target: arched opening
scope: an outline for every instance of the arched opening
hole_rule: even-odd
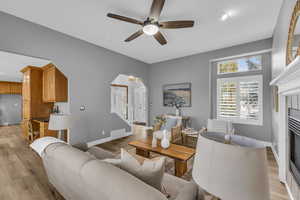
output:
[[[135,123],[142,124],[147,124],[148,120],[148,115],[147,88],[143,82],[140,78],[128,75],[120,74],[112,81],[111,86],[111,113],[115,113],[122,119],[130,126]]]

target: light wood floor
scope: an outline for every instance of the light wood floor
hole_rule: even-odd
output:
[[[50,191],[48,184],[47,178],[40,159],[37,155],[30,150],[28,145],[21,137],[21,132],[19,126],[12,126],[8,127],[0,127],[0,200],[53,200],[55,199]]]
[[[21,132],[19,126],[11,126],[9,127],[0,127],[0,200],[55,200],[55,199],[48,185],[47,177],[43,168],[40,158],[33,152],[29,149],[28,145],[21,137]],[[289,200],[288,195],[284,186],[278,181],[277,174],[278,168],[272,152],[268,150],[269,170],[272,195],[271,200]],[[133,138],[127,138],[125,139],[106,144],[105,146],[113,151],[117,150],[121,146],[126,146],[124,141],[129,141]]]

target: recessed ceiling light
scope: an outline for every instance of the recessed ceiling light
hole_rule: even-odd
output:
[[[225,13],[221,16],[221,20],[224,21],[225,21],[233,16],[233,13],[230,11]]]

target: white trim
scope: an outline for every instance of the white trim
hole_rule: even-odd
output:
[[[249,76],[241,76],[237,77],[221,78],[217,79],[217,119],[226,120],[228,120],[232,122],[232,123],[245,124],[261,126],[263,125],[263,76],[261,75],[257,75],[251,76],[253,75]],[[238,113],[240,113],[239,111],[240,107],[239,102],[239,87],[240,89],[239,82],[242,81],[246,81],[248,80],[255,80],[259,81],[259,91],[258,104],[260,107],[260,112],[258,116],[258,120],[245,120],[241,119],[238,117],[221,117],[219,116],[220,110],[219,106],[220,92],[220,84],[224,82],[230,81],[231,82],[236,82],[237,92],[236,96],[237,100],[237,105]]]
[[[290,200],[295,200],[292,194],[291,190],[286,182],[284,182],[284,184],[286,188],[290,198]]]
[[[257,74],[257,72],[261,72],[262,74],[263,68],[263,58],[262,54],[256,54],[254,55],[246,56],[234,58],[232,59],[228,59],[216,62],[217,66],[217,76],[227,75],[234,74],[239,74],[243,75],[244,74],[256,72]],[[257,69],[249,70],[249,69],[245,71],[226,72],[220,72],[219,64],[222,63],[230,62],[234,61],[233,62],[238,60],[250,58],[254,58],[252,57],[260,57],[260,62],[261,62],[259,66],[261,68]]]
[[[234,59],[241,57],[245,57],[254,55],[258,54],[262,54],[272,52],[272,49],[267,49],[259,51],[258,51],[246,53],[232,56],[220,58],[214,59],[212,59],[208,62],[215,62],[227,60]]]
[[[104,138],[93,141],[87,143],[87,147],[89,148],[96,145],[105,143],[113,140],[112,139],[111,137],[107,137],[105,138]]]
[[[300,71],[299,67],[300,63],[300,56],[298,56],[286,67],[282,73],[281,73],[275,78],[270,82],[270,85],[279,85],[283,84],[288,83],[292,80],[297,79],[299,76]],[[291,87],[290,89],[292,89]]]
[[[92,141],[87,143],[87,147],[89,148],[93,146],[101,144],[112,141],[118,139],[130,136],[132,135],[132,132],[126,132],[126,134],[122,136],[118,137],[113,137],[111,136],[104,138]]]
[[[278,166],[279,166],[279,158],[277,153],[273,144],[271,144],[271,149],[272,151]]]
[[[259,140],[259,142],[263,145],[267,147],[272,147],[272,143],[270,142]]]
[[[209,99],[208,103],[209,107],[209,117],[211,118],[213,115],[213,110],[214,110],[212,106],[213,106],[213,101],[212,103],[213,97],[213,92],[212,92],[213,90],[212,85],[213,87],[212,81],[213,69],[212,71],[213,67],[213,63],[210,63],[209,72]]]

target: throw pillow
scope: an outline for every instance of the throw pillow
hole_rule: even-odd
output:
[[[119,159],[106,159],[102,161],[104,161],[114,165],[129,173],[138,178],[149,185],[161,191],[162,182],[163,176],[165,169],[165,159],[164,157],[160,157],[152,159],[149,159],[143,158],[139,156],[134,156],[129,153],[125,150],[121,148],[121,158]]]

